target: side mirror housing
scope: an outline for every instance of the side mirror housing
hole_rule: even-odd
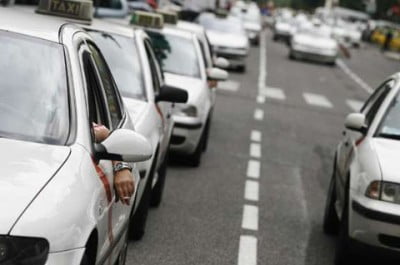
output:
[[[345,123],[345,127],[350,130],[355,131],[357,131],[363,134],[364,134],[367,132],[367,128],[365,124],[365,122],[366,118],[364,114],[360,113],[350,113],[346,118]]]
[[[138,162],[145,161],[151,158],[152,154],[152,148],[150,144],[145,137],[136,132],[132,130],[124,129],[117,129],[109,135],[109,137],[101,143],[95,145],[96,159],[101,160],[110,160],[130,162]]]
[[[219,81],[224,81],[228,79],[229,75],[227,71],[217,68],[211,68],[207,69],[207,76],[208,80]]]
[[[215,68],[216,67],[224,69],[227,69],[230,65],[229,61],[226,58],[222,57],[217,57],[214,61]]]
[[[164,101],[168,102],[179,103],[186,103],[188,99],[188,95],[187,91],[171,86],[167,85],[163,85],[160,89],[160,93],[155,97],[156,102]]]

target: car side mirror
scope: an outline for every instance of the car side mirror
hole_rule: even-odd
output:
[[[215,81],[223,81],[227,80],[229,76],[228,72],[219,68],[214,68],[216,67],[207,69],[207,76],[208,80]]]
[[[222,57],[217,57],[214,61],[215,68],[216,67],[224,69],[227,69],[230,65],[229,61],[226,58]]]
[[[350,113],[346,118],[345,123],[345,127],[350,130],[355,131],[357,131],[363,134],[364,134],[367,132],[367,128],[365,124],[366,118],[364,114],[360,113]]]
[[[131,162],[138,162],[145,161],[151,158],[152,154],[152,148],[150,144],[145,137],[136,132],[132,130],[124,129],[117,129],[111,133],[106,140],[101,143],[95,144],[95,153],[96,159],[101,160],[109,160]]]
[[[168,102],[179,103],[186,103],[188,99],[188,95],[187,91],[171,86],[167,85],[163,85],[160,89],[160,90],[159,94],[155,97],[156,102],[164,101]]]

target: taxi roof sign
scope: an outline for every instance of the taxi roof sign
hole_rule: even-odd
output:
[[[160,29],[163,28],[164,24],[164,20],[162,15],[155,13],[148,12],[142,11],[134,11],[132,15],[130,22],[131,25],[135,25],[145,27],[156,28]]]
[[[167,24],[171,24],[176,25],[178,22],[178,17],[177,13],[173,11],[162,10],[158,9],[160,10],[155,11],[159,14],[163,16],[164,22],[165,23]]]
[[[85,21],[89,22],[92,20],[93,10],[93,2],[90,0],[40,0],[38,8],[36,11],[38,13],[57,16],[65,17],[73,19]]]

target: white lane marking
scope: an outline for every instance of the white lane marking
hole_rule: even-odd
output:
[[[339,59],[337,61],[337,65],[352,79],[362,88],[367,92],[367,93],[372,94],[373,90],[369,85],[356,74],[345,64],[343,60]]]
[[[255,120],[259,120],[260,121],[264,119],[264,111],[260,109],[256,109],[254,113],[254,118]]]
[[[246,182],[245,190],[245,194],[244,196],[246,200],[253,201],[258,201],[259,199],[259,185],[258,181],[248,180]]]
[[[258,87],[259,93],[257,94],[260,94],[260,90],[264,88],[266,86],[267,72],[267,56],[266,37],[266,32],[267,31],[263,30],[260,35],[260,57],[259,72]]]
[[[257,97],[257,103],[262,104],[266,103],[265,102],[265,96],[260,95],[258,96]]]
[[[244,205],[243,211],[242,228],[244,229],[256,231],[258,230],[258,216],[259,210],[257,206],[251,205]]]
[[[346,101],[347,104],[353,111],[358,112],[360,111],[364,103],[362,101],[349,99],[347,100]]]
[[[253,236],[241,235],[243,236],[240,236],[239,248],[238,259],[238,265],[257,265],[257,247],[258,241],[257,243],[257,238]]]
[[[235,92],[239,90],[240,86],[240,83],[236,81],[230,80],[226,80],[228,81],[224,81],[218,82],[218,86],[217,89],[229,91]]]
[[[260,176],[260,166],[261,166],[259,161],[255,160],[249,160],[247,170],[247,175],[248,177],[258,179]]]
[[[257,142],[261,142],[262,137],[262,133],[260,131],[256,130],[252,130],[250,139],[252,140],[250,141]]]
[[[310,105],[312,105],[327,108],[332,108],[333,106],[333,105],[325,96],[317,94],[309,93],[303,93],[303,96],[306,102]]]
[[[259,90],[261,95],[265,95],[268,98],[280,100],[285,100],[286,98],[285,94],[282,89],[269,87],[265,87]]]
[[[261,156],[261,145],[258,143],[251,143],[250,146],[250,156],[254,158],[260,158]]]

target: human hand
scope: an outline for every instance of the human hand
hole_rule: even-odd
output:
[[[99,125],[94,123],[93,126],[95,138],[96,143],[100,143],[106,139],[110,134],[110,133],[109,129],[102,125]]]
[[[118,196],[122,203],[128,205],[130,204],[130,200],[135,191],[134,178],[130,170],[126,169],[114,173],[114,186]]]

